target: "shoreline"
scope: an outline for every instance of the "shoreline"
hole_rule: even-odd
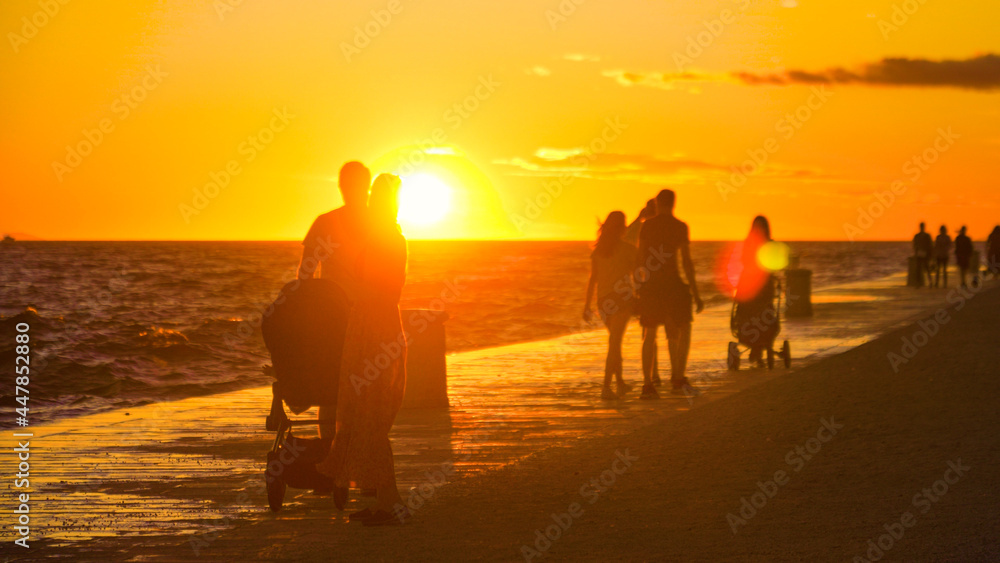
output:
[[[135,398],[136,403],[131,405],[102,407],[91,412],[81,412],[46,418],[42,424],[47,425],[88,416],[113,412],[121,410],[132,410],[153,404],[170,403],[197,397],[208,397],[227,394],[270,385],[270,379],[261,382],[210,393],[162,399],[150,398]],[[501,342],[480,347],[460,348],[446,352],[447,357],[484,352],[502,352],[506,347],[528,345],[584,335],[603,333],[605,329],[601,323],[596,320],[585,327],[582,321],[577,325],[578,329],[525,340]],[[822,296],[819,301],[815,298],[830,292],[840,292],[869,289],[875,287],[893,286],[906,273],[898,273],[871,279],[813,287],[814,303],[822,303]],[[706,312],[728,313],[732,302],[728,300],[706,305]],[[16,427],[0,425],[0,430],[10,430]],[[261,365],[270,363],[269,358],[262,358]]]

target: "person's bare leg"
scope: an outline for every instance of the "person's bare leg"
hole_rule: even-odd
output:
[[[627,328],[630,316],[626,314],[619,314],[610,319],[609,328],[610,333],[609,340],[609,349],[608,364],[610,368],[610,372],[606,371],[605,385],[610,385],[611,381],[611,374],[613,374],[619,383],[624,383],[623,378],[623,367],[622,350],[623,338]]]
[[[690,334],[691,336],[690,323],[686,326],[669,328],[668,333],[668,348],[671,364],[671,379],[672,385],[676,388],[686,383],[686,366],[688,358],[690,346]]]
[[[654,346],[653,351],[652,366],[651,370],[652,374],[652,382],[656,385],[660,385],[660,379],[658,371],[658,348]],[[652,336],[655,342],[656,331],[659,329],[656,327],[649,328],[645,327],[642,327],[643,342],[645,342],[646,335],[648,331],[652,331]]]
[[[652,375],[654,366],[657,359],[656,354],[656,326],[652,327],[645,327],[643,332],[642,355],[642,364],[644,380],[644,385],[650,385],[652,382]]]
[[[607,327],[609,331],[609,335],[608,348],[605,365],[605,375],[603,383],[603,387],[610,387],[615,369],[615,363],[614,352],[616,343],[615,342],[614,328],[609,317]]]

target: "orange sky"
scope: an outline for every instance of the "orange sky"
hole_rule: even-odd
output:
[[[380,171],[430,175],[449,189],[449,212],[432,225],[402,224],[412,238],[512,238],[590,239],[597,219],[618,208],[630,217],[663,186],[678,191],[677,215],[689,222],[694,239],[741,239],[756,213],[768,214],[776,237],[786,239],[909,239],[917,222],[966,224],[980,241],[1000,219],[1000,57],[1000,6],[995,1],[771,0],[470,1],[244,2],[228,11],[226,0],[91,1],[7,0],[0,9],[2,82],[0,156],[0,230],[54,239],[298,239],[316,215],[340,204],[334,178],[341,163],[358,158]],[[859,219],[859,206],[878,216]],[[933,164],[912,161],[926,152]]]

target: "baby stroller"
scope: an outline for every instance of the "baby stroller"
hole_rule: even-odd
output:
[[[727,367],[731,370],[738,370],[741,362],[741,346],[748,350],[755,348],[765,348],[768,369],[773,369],[776,355],[782,358],[787,369],[791,364],[790,346],[788,340],[784,340],[781,350],[776,352],[773,347],[781,328],[780,316],[782,287],[780,278],[775,278],[776,289],[771,299],[754,299],[747,302],[734,301],[731,317],[731,333],[738,342],[730,342],[728,346]]]
[[[328,279],[295,280],[285,285],[272,306],[264,316],[261,328],[263,338],[271,356],[273,367],[268,371],[277,379],[272,385],[272,405],[266,420],[266,430],[276,432],[276,437],[268,454],[265,475],[269,506],[274,513],[281,509],[286,487],[315,490],[328,493],[334,490],[332,479],[318,472],[314,466],[325,458],[331,445],[331,439],[307,439],[294,436],[291,431],[295,426],[314,425],[321,422],[333,424],[334,420],[292,420],[285,414],[285,404],[296,415],[311,407],[321,405],[336,405],[340,362],[350,308],[348,300],[339,286]],[[334,494],[335,503],[341,508],[346,500]]]

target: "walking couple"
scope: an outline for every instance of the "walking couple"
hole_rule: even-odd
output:
[[[643,330],[642,359],[644,381],[641,399],[654,399],[660,397],[655,387],[658,383],[656,333],[661,325],[666,333],[671,366],[671,382],[673,391],[679,393],[695,393],[685,375],[690,344],[693,306],[700,313],[704,308],[695,279],[694,265],[691,259],[688,225],[674,216],[675,192],[666,189],[659,192],[654,200],[650,200],[634,222],[626,226],[626,215],[620,211],[611,212],[601,227],[591,258],[592,264],[584,308],[584,320],[592,319],[591,303],[596,289],[598,312],[609,331],[609,350],[601,399],[612,400],[623,397],[631,388],[623,381],[621,348],[623,337],[632,315],[637,313]],[[617,382],[617,393],[610,390],[613,375]]]
[[[337,283],[344,291],[352,305],[342,357],[336,405],[320,406],[320,421],[330,421],[335,411],[335,428],[328,423],[321,424],[320,432],[324,439],[334,435],[329,454],[316,468],[333,479],[335,500],[342,507],[349,487],[375,491],[376,501],[373,506],[350,515],[350,521],[360,521],[367,525],[389,525],[402,523],[408,517],[397,488],[389,433],[402,402],[405,384],[405,340],[398,305],[406,274],[407,247],[397,222],[399,177],[382,173],[372,184],[370,171],[359,162],[349,162],[340,170],[339,185],[345,206],[317,217],[306,237],[298,278],[308,279],[319,276]],[[401,353],[389,359],[388,365],[381,359],[377,376],[372,378],[364,370],[380,356],[384,356],[383,344],[402,343]],[[326,255],[318,265],[313,256]],[[317,252],[321,247],[331,249],[324,253]]]

